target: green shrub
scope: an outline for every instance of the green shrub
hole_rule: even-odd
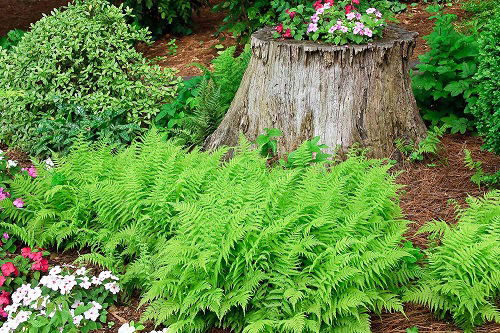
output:
[[[475,31],[477,30],[481,31],[487,25],[491,18],[493,13],[498,10],[500,6],[498,1],[494,0],[466,0],[460,3],[461,8],[465,10],[471,14],[462,18],[461,25],[463,25],[469,30]]]
[[[481,33],[479,43],[480,47],[479,66],[476,76],[474,77],[477,87],[478,99],[472,106],[471,111],[476,119],[476,124],[479,134],[483,135],[485,140],[485,147],[489,150],[500,154],[500,53],[500,6],[491,16],[488,24],[486,25]]]
[[[107,127],[129,124],[138,128],[148,126],[162,104],[170,101],[176,92],[174,84],[178,81],[171,70],[163,70],[153,65],[134,49],[133,43],[137,41],[149,41],[148,32],[126,24],[125,20],[128,14],[102,0],[77,1],[62,11],[56,10],[33,25],[31,29],[11,52],[0,52],[0,90],[23,92],[14,96],[3,97],[0,109],[0,140],[8,145],[17,146],[30,152],[43,154],[50,150],[66,149],[67,145],[60,142],[72,142],[72,131],[64,128],[61,135],[55,135],[49,128],[84,127],[90,136],[100,138],[111,136],[111,142],[129,141],[140,130],[123,129],[110,133]],[[81,114],[75,115],[71,110],[78,108]],[[85,122],[78,119],[90,119]]]
[[[176,33],[188,34],[193,31],[188,27],[191,23],[193,11],[197,10],[201,5],[209,3],[205,0],[151,0],[147,1],[137,0],[122,0],[123,4],[133,9],[134,21],[149,28],[155,36],[163,34],[168,28]]]
[[[423,275],[417,286],[409,290],[404,296],[404,300],[426,305],[442,317],[450,313],[458,325],[470,332],[474,327],[489,321],[500,323],[500,310],[498,306],[500,291],[500,191],[493,191],[478,199],[468,198],[469,209],[458,209],[458,223],[451,226],[441,221],[432,222],[423,227],[419,232],[431,232],[431,239],[437,239],[441,242],[439,246],[434,245],[426,251],[427,257]]]
[[[475,86],[473,77],[477,70],[478,54],[477,36],[460,34],[454,27],[453,23],[456,19],[456,15],[439,13],[431,18],[437,19],[432,33],[425,37],[431,49],[426,54],[419,56],[420,62],[416,67],[418,71],[413,77],[413,88],[416,99],[423,112],[423,118],[428,121],[434,126],[440,126],[444,123],[449,126],[452,133],[464,133],[468,130],[473,129],[473,123],[467,106],[469,101],[475,96]]]

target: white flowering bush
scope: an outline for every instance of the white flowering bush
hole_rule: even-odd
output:
[[[386,24],[383,15],[380,10],[371,6],[370,2],[363,0],[344,0],[340,1],[326,0],[317,0],[309,7],[302,5],[288,9],[281,16],[281,23],[275,27],[275,38],[292,38],[300,40],[307,39],[317,41],[317,40],[338,45],[353,43],[357,44],[366,43],[372,40],[376,37],[381,37]]]
[[[7,305],[4,309],[8,316],[6,320],[0,328],[0,333],[20,332],[25,331],[34,332],[88,332],[92,330],[101,328],[107,317],[107,308],[117,300],[117,295],[120,291],[117,277],[109,271],[104,271],[95,276],[90,275],[88,270],[84,267],[78,269],[68,266],[54,266],[36,285],[24,284],[11,294],[11,304]]]

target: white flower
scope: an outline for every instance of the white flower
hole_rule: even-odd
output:
[[[28,320],[32,313],[31,311],[27,311],[21,310],[17,315],[15,318],[15,321],[22,323]]]
[[[82,267],[80,268],[75,271],[75,275],[80,276],[84,276],[86,273],[86,268],[84,267]]]
[[[112,294],[116,294],[120,292],[120,288],[116,282],[111,282],[104,285],[105,289],[110,291]]]
[[[75,300],[75,301],[71,307],[74,309],[78,308],[80,306],[85,304],[83,302],[79,300]]]
[[[74,317],[73,320],[74,325],[79,326],[81,321],[83,320],[83,316],[82,315],[78,315]]]
[[[19,164],[16,161],[12,160],[8,160],[7,163],[7,168],[15,167]]]
[[[46,168],[49,169],[53,168],[55,165],[53,161],[52,162],[51,158],[49,158],[44,161],[46,165]]]
[[[58,265],[56,266],[55,266],[49,271],[49,275],[57,275],[61,273],[62,272],[62,268]]]
[[[118,333],[132,333],[136,331],[135,327],[131,326],[127,323],[125,324],[124,324],[119,328]]]
[[[102,284],[102,280],[101,280],[97,277],[93,276],[91,281],[92,283],[92,284],[96,285],[100,285]]]
[[[92,301],[91,304],[93,304],[93,308],[99,310],[101,310],[103,308],[101,304],[95,301]]]
[[[80,284],[78,285],[84,289],[89,289],[91,287],[91,283],[88,277],[84,277],[80,280],[83,280],[79,283]]]
[[[98,278],[102,281],[105,281],[103,280],[111,278],[111,276],[113,276],[111,272],[109,271],[103,271],[99,274]]]
[[[94,308],[92,308],[88,310],[84,313],[84,318],[88,320],[95,321],[96,321],[99,316],[99,311],[93,307]]]

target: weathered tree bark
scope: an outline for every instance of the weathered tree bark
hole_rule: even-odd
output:
[[[333,150],[340,145],[344,150],[356,142],[371,149],[371,155],[377,157],[388,157],[395,151],[394,142],[397,138],[418,141],[425,135],[426,128],[419,114],[413,94],[409,74],[409,59],[414,49],[416,33],[406,31],[394,26],[386,28],[383,38],[373,43],[362,45],[334,46],[307,41],[277,40],[273,38],[271,28],[263,29],[252,35],[252,58],[231,107],[219,127],[205,142],[205,148],[212,149],[222,145],[235,145],[241,132],[251,140],[263,133],[265,128],[277,128],[283,131],[283,136],[280,140],[280,153],[292,151],[305,140],[317,136]]]

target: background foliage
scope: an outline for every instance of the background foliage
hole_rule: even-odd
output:
[[[171,70],[163,70],[153,65],[132,47],[135,41],[149,41],[147,30],[137,28],[126,23],[127,14],[103,0],[78,1],[62,11],[55,10],[51,16],[44,17],[33,25],[31,29],[10,52],[0,52],[0,90],[17,91],[21,94],[3,96],[0,108],[0,140],[11,146],[16,146],[32,153],[43,154],[50,150],[64,150],[71,142],[76,132],[86,131],[88,137],[106,138],[111,142],[127,142],[144,127],[149,125],[163,103],[169,102],[175,93],[175,85],[178,81]]]
[[[424,37],[427,41],[431,49],[429,52],[419,57],[420,63],[416,66],[417,71],[413,76],[413,86],[416,99],[423,113],[423,118],[432,124],[440,126],[443,124],[448,125],[452,133],[464,133],[468,130],[473,129],[473,120],[468,107],[468,103],[475,98],[475,86],[473,77],[477,70],[479,50],[476,36],[463,34],[457,31],[453,25],[457,15],[451,14],[444,14],[440,12],[436,15],[431,17],[436,19],[434,30],[430,35]]]
[[[146,1],[138,0],[123,0],[122,2],[124,5],[133,9],[134,22],[144,27],[148,27],[151,32],[156,36],[163,34],[168,29],[175,33],[188,34],[192,32],[190,26],[192,19],[192,13],[203,5],[209,2],[206,0],[150,0]]]
[[[485,139],[485,147],[489,150],[494,152],[500,155],[500,55],[500,7],[497,7],[489,19],[488,23],[481,33],[479,41],[480,49],[478,72],[474,78],[477,85],[478,98],[472,106],[471,111],[476,119],[476,124],[478,131]]]

